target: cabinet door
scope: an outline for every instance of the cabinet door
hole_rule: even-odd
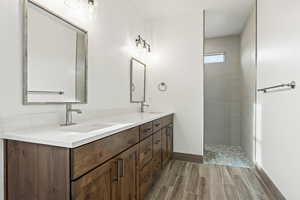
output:
[[[118,186],[118,190],[117,194],[118,196],[117,200],[137,200],[138,194],[138,181],[139,183],[138,176],[138,145],[136,145],[120,155],[116,160],[117,161],[118,177],[118,182],[119,182]]]
[[[140,200],[144,200],[147,194],[150,190],[152,186],[153,182],[153,175],[152,162],[149,162],[140,172],[140,182],[139,186],[140,190]]]
[[[156,179],[159,177],[162,167],[161,165],[162,161],[162,150],[161,135],[161,131],[159,131],[153,135],[153,162],[152,160],[153,168],[153,178]]]
[[[117,176],[117,171],[116,164],[114,160],[112,160],[99,167],[87,174],[72,183],[72,200],[117,200],[116,196],[117,192],[118,181]]]
[[[167,127],[162,129],[162,156],[163,166],[164,166],[171,160],[173,152],[173,127],[174,126],[170,125]]]
[[[6,200],[70,200],[70,187],[69,183],[70,177],[69,154],[69,150],[65,148],[21,142],[9,140],[5,141],[6,159],[5,157],[6,180]]]
[[[168,141],[167,133],[167,129],[166,127],[161,130],[161,135],[162,151],[162,163],[164,167],[167,164],[168,160],[168,153],[167,146],[168,148],[168,144],[167,140]]]
[[[167,151],[167,159],[170,160],[171,160],[173,152],[173,126],[171,125],[169,125],[167,129],[167,149],[166,147]]]

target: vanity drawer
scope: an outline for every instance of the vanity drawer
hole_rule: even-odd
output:
[[[139,153],[140,158],[139,161],[140,165],[140,169],[142,169],[146,164],[152,160],[153,154],[153,137],[151,136],[141,142],[140,143],[140,155]]]
[[[153,132],[155,132],[161,129],[162,125],[161,119],[159,119],[154,121],[153,122]]]
[[[151,163],[145,167],[140,173],[140,187],[139,185],[140,191],[140,200],[146,199],[145,198],[147,193],[148,193],[152,186],[153,182],[152,163]]]
[[[136,127],[125,131],[105,138],[85,145],[79,147],[71,150],[71,156],[72,178],[73,180],[102,164],[118,154],[123,151],[139,142],[139,129],[140,128]]]
[[[162,123],[162,127],[168,126],[168,125],[173,123],[173,115],[169,115],[169,116],[164,117],[161,119]]]
[[[151,122],[144,124],[140,126],[140,140],[142,140],[149,136],[153,133],[153,123]]]

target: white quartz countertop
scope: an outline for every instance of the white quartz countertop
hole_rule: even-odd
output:
[[[103,138],[117,133],[140,125],[163,117],[173,114],[173,112],[166,112],[162,113],[134,113],[115,115],[104,117],[95,118],[95,119],[82,122],[76,125],[66,127],[56,126],[47,126],[30,128],[23,130],[14,131],[10,132],[4,132],[1,136],[2,139],[6,139],[18,141],[48,145],[62,147],[70,148],[74,148]]]

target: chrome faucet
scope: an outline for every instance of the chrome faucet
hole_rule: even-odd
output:
[[[145,102],[141,102],[141,110],[140,108],[141,113],[145,112],[145,107],[149,107],[151,105],[146,104]]]
[[[69,126],[77,124],[73,122],[72,119],[72,113],[75,112],[78,114],[81,114],[82,112],[81,110],[77,109],[72,109],[72,104],[68,104],[70,103],[66,104],[66,119],[65,124],[61,125],[64,126]]]

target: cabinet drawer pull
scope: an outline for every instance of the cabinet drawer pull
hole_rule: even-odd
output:
[[[117,175],[118,179],[123,177],[124,175],[124,163],[123,159],[118,159],[117,162],[117,173],[118,171]]]
[[[162,124],[158,123],[154,125],[156,126],[154,127],[158,127]]]
[[[114,161],[116,162],[114,163],[116,167],[115,170],[116,168],[116,175],[113,179],[113,182],[117,182],[118,184],[119,180],[119,178],[118,169],[119,171],[118,166],[118,161]]]
[[[115,182],[119,183],[119,162],[117,159],[115,162],[116,169],[115,167],[116,171],[116,175],[113,179],[113,182]]]
[[[162,141],[158,140],[154,142],[156,143],[154,144],[158,144]]]
[[[152,131],[152,128],[146,128],[148,129],[144,129],[145,134],[146,133]]]

